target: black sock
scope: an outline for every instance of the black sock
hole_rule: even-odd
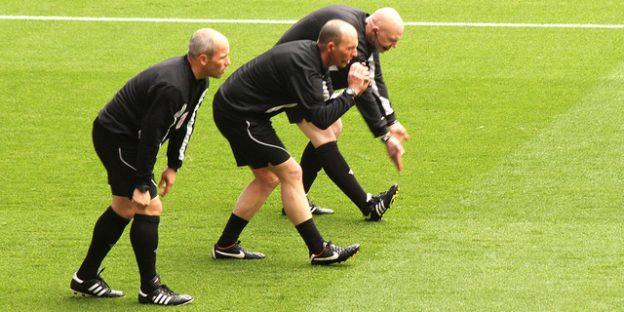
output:
[[[316,226],[312,218],[303,222],[296,226],[296,228],[306,244],[311,254],[314,253],[316,254],[321,252],[323,250],[323,246],[324,240],[321,235]]]
[[[248,221],[239,217],[232,213],[224,229],[222,234],[217,243],[217,246],[222,247],[226,247],[233,244],[237,242],[240,234],[248,223]]]
[[[156,268],[156,252],[158,245],[158,229],[160,218],[159,216],[149,216],[136,214],[130,230],[130,238],[137,262],[141,279],[141,290],[147,293],[153,291],[153,278],[157,275]]]
[[[333,141],[320,146],[316,150],[316,155],[318,160],[322,165],[325,171],[332,181],[341,189],[344,194],[348,196],[355,205],[361,210],[364,215],[368,215],[367,194],[360,185],[356,179],[338,148],[336,141]]]
[[[102,261],[115,244],[119,239],[129,221],[115,213],[110,206],[109,206],[96,222],[93,232],[92,239],[87,255],[77,273],[79,279],[88,280],[95,278]]]
[[[303,152],[301,157],[300,164],[303,174],[302,174],[304,190],[306,194],[308,193],[318,174],[318,173],[322,168],[321,164],[318,160],[316,156],[316,150],[310,141]]]

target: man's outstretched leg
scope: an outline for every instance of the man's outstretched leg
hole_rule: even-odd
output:
[[[249,251],[240,246],[239,236],[251,219],[264,203],[271,193],[279,183],[278,177],[266,168],[252,169],[254,176],[254,180],[243,190],[238,199],[234,210],[230,216],[221,236],[218,241],[214,246],[211,254],[214,259],[262,259],[266,256],[259,252]]]
[[[330,178],[342,191],[360,210],[363,215],[369,220],[376,221],[380,220],[384,213],[389,209],[395,198],[399,187],[395,184],[389,190],[374,197],[364,191],[340,151],[337,144],[336,135],[332,129],[321,130],[310,123],[304,121],[298,124],[300,128],[311,140],[304,153],[306,157],[305,162],[311,170],[318,168],[318,163],[322,167]],[[305,180],[310,184],[306,186],[310,188],[316,174],[304,172]],[[316,146],[314,150],[309,147],[312,145]]]
[[[343,262],[358,252],[360,245],[356,244],[344,248],[335,245],[328,241],[325,241],[316,227],[307,204],[307,200],[303,188],[301,180],[301,168],[292,158],[281,164],[270,168],[280,179],[282,200],[283,205],[290,220],[295,226],[297,230],[309,249],[310,262],[314,265],[324,265],[334,263]]]

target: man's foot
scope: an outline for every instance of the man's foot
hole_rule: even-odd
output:
[[[395,183],[386,191],[379,194],[380,195],[375,196],[368,202],[369,206],[369,213],[367,217],[367,221],[379,221],[389,208],[390,208],[396,197],[399,189],[398,184]]]
[[[212,251],[212,258],[215,259],[261,259],[265,258],[265,254],[258,252],[248,251],[240,246],[240,240],[232,245],[224,247],[220,247],[215,244]]]
[[[83,280],[77,277],[77,272],[74,274],[70,284],[70,288],[76,295],[100,297],[105,298],[112,298],[125,296],[123,292],[119,290],[115,290],[110,288],[100,275],[103,269],[98,271],[98,272],[95,278],[88,280]]]
[[[345,261],[349,258],[356,254],[359,250],[360,246],[359,244],[354,244],[347,247],[341,247],[335,245],[329,241],[323,243],[324,247],[320,253],[310,255],[310,260],[312,265],[328,265],[332,263],[339,263]]]
[[[160,277],[157,275],[151,282],[153,289],[147,293],[144,293],[142,289],[139,289],[138,301],[142,304],[170,305],[183,305],[189,303],[193,301],[193,297],[189,295],[183,294],[178,294],[173,291],[163,284],[160,284]]]
[[[308,201],[309,205],[312,215],[322,215],[333,214],[334,210],[333,209],[321,207],[317,205],[313,202],[309,200]],[[283,207],[282,210],[282,215],[286,215],[285,209]]]

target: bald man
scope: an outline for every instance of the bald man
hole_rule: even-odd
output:
[[[197,113],[209,84],[208,77],[220,78],[230,64],[228,39],[214,29],[200,29],[191,36],[186,55],[168,59],[145,70],[127,82],[101,111],[94,122],[92,135],[95,149],[107,172],[112,194],[112,203],[96,222],[89,250],[82,264],[71,280],[70,287],[75,294],[104,298],[121,297],[124,293],[109,287],[102,277],[99,268],[104,258],[120,237],[128,223],[133,220],[130,232],[130,238],[139,269],[141,283],[138,299],[140,303],[162,305],[179,305],[189,303],[194,299],[190,296],[177,294],[161,283],[156,270],[156,250],[158,246],[158,225],[163,208],[159,195],[164,197],[170,190],[185,157],[185,152],[195,124]],[[169,139],[167,152],[168,166],[162,173],[158,193],[153,173],[153,169],[160,145]]]
[[[277,43],[281,44],[287,42],[316,38],[322,26],[330,19],[341,19],[352,25],[358,31],[358,54],[352,62],[363,62],[370,70],[370,87],[362,94],[356,97],[356,105],[374,136],[379,137],[385,145],[389,156],[399,171],[403,169],[401,158],[404,152],[402,142],[410,138],[407,131],[397,120],[393,109],[388,98],[388,93],[382,74],[379,58],[379,54],[396,47],[403,34],[404,28],[403,22],[397,11],[391,8],[382,8],[370,15],[367,13],[349,6],[333,5],[315,11],[301,19],[288,30]],[[338,120],[328,129],[319,129],[307,124],[311,139],[301,157],[304,189],[307,194],[322,167],[332,181],[347,195],[368,221],[379,221],[391,206],[398,191],[398,185],[394,184],[386,191],[374,196],[364,191],[338,148],[337,141],[342,129],[342,122]],[[335,68],[330,72],[334,89],[347,88],[347,70]],[[334,210],[319,207],[311,203],[309,208],[316,214],[331,214]],[[290,118],[299,118],[294,113],[288,112]]]
[[[357,53],[357,33],[351,25],[343,21],[335,20],[326,23],[320,31],[317,42],[307,40],[293,42],[277,46],[245,64],[233,73],[218,90],[214,97],[213,114],[217,127],[229,142],[238,166],[248,166],[255,177],[242,192],[238,199],[221,236],[213,248],[212,257],[216,259],[263,259],[265,254],[246,250],[240,244],[239,237],[243,230],[277,185],[281,185],[282,203],[289,218],[308,247],[310,264],[323,265],[345,261],[359,250],[358,243],[344,248],[323,239],[312,218],[302,185],[301,168],[284,146],[271,125],[271,118],[287,109],[295,110],[307,121],[322,129],[326,129],[354,104],[354,97],[362,93],[368,86],[369,74],[367,69],[358,62],[350,66],[347,79],[349,91],[338,97],[330,98],[332,88],[328,73],[330,67],[346,68]],[[307,135],[306,128],[299,123],[301,130]]]

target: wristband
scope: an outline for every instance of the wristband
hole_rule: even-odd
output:
[[[349,87],[345,89],[344,93],[351,97],[351,98],[355,99],[356,95],[357,96],[355,92],[352,88]]]
[[[385,143],[386,143],[392,138],[392,134],[389,132],[385,134],[381,137],[381,141]]]

